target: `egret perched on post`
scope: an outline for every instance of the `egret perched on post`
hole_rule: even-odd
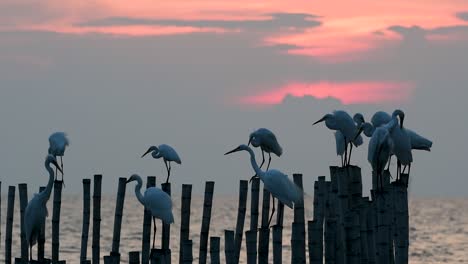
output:
[[[181,160],[179,156],[175,150],[171,147],[170,146],[165,144],[162,144],[157,147],[156,146],[152,146],[141,156],[142,158],[150,152],[151,152],[152,157],[156,159],[163,158],[167,171],[167,178],[166,183],[168,183],[170,175],[171,169],[171,162],[176,162],[177,164],[181,164]]]
[[[393,142],[393,153],[397,158],[397,181],[400,175],[405,171],[406,167],[408,167],[408,175],[410,172],[411,166],[411,162],[413,161],[411,149],[411,141],[409,136],[405,129],[403,128],[403,124],[405,116],[404,112],[398,109],[393,112],[392,116],[392,120],[388,123],[383,126],[388,129],[391,138]],[[404,165],[402,172],[401,165]]]
[[[155,246],[156,226],[156,218],[161,220],[165,224],[170,224],[174,222],[174,218],[172,212],[172,201],[169,195],[160,189],[156,187],[151,187],[146,189],[146,190],[143,196],[141,192],[142,184],[142,180],[140,176],[136,174],[134,174],[125,182],[128,183],[133,181],[137,181],[137,184],[135,188],[135,194],[139,202],[148,209],[150,210],[153,220],[153,250]]]
[[[32,248],[36,243],[39,236],[42,232],[46,232],[42,228],[46,218],[48,216],[48,212],[46,204],[50,197],[55,175],[53,170],[50,165],[52,164],[61,172],[61,168],[58,164],[55,157],[49,154],[46,158],[45,163],[45,167],[49,174],[49,178],[48,183],[46,187],[42,192],[35,194],[33,198],[29,202],[26,207],[24,219],[26,238],[30,251],[30,261],[32,261]]]
[[[322,118],[314,123],[313,125],[317,124],[324,121],[328,129],[339,131],[343,135],[345,144],[345,149],[344,153],[345,157],[344,165],[349,165],[352,151],[353,145],[358,146],[362,144],[362,137],[358,133],[358,128],[356,124],[354,119],[346,112],[341,110],[337,110],[331,114],[327,114]],[[348,145],[350,145],[349,157],[348,159],[347,153]],[[356,121],[360,119],[355,116]]]
[[[52,134],[51,134],[49,138],[49,146],[48,153],[54,156],[55,157],[60,157],[61,168],[62,176],[62,182],[63,180],[63,162],[62,158],[64,155],[66,147],[70,144],[68,143],[70,143],[66,133],[64,132],[56,132]],[[55,176],[57,177],[57,170],[56,168]]]
[[[271,162],[271,153],[273,153],[277,156],[280,157],[283,151],[277,140],[275,134],[269,130],[265,128],[260,128],[250,134],[249,138],[248,147],[251,143],[254,148],[260,147],[262,152],[262,162],[260,166],[261,169],[265,161],[264,152],[268,152],[269,158],[266,171],[268,170]]]
[[[258,165],[256,161],[254,151],[248,146],[243,144],[238,147],[224,154],[225,155],[236,152],[241,151],[247,151],[250,155],[251,164],[256,174],[263,182],[266,189],[272,194],[273,198],[273,206],[271,215],[269,219],[268,226],[269,226],[275,211],[274,197],[280,201],[287,206],[292,209],[294,204],[298,202],[302,199],[302,190],[288,178],[288,176],[281,172],[277,170],[271,169],[267,171],[262,171]]]
[[[385,125],[380,127],[376,128],[370,139],[368,149],[368,160],[371,165],[374,172],[377,176],[378,181],[376,186],[380,186],[383,190],[383,173],[385,169],[385,166],[389,160],[393,147],[393,142],[390,136],[390,133]],[[369,124],[368,122],[364,124]]]

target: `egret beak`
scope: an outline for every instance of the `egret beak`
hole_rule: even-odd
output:
[[[322,122],[326,119],[325,115],[324,117],[312,124],[315,125],[319,123]]]
[[[364,129],[362,125],[359,127],[359,128],[357,133],[354,139],[352,140],[354,141],[359,137],[363,130]]]
[[[127,179],[126,184],[127,184],[132,181],[131,179]]]
[[[52,163],[58,170],[59,171],[63,174],[63,172],[61,166],[58,165],[60,164],[56,163],[58,162],[54,160],[53,162],[52,160]]]
[[[246,146],[250,146],[252,138],[249,138],[248,145]]]
[[[236,148],[232,150],[225,153],[224,155],[226,155],[239,151],[239,148]]]
[[[141,157],[142,158],[150,152],[151,152],[151,148],[147,150]]]
[[[400,128],[403,129],[404,115],[402,116],[400,116]]]

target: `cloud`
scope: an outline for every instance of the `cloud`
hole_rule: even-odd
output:
[[[464,21],[468,21],[468,12],[460,12],[456,14],[457,18],[458,18]]]
[[[256,31],[267,32],[283,30],[301,30],[320,26],[321,22],[317,20],[317,16],[311,14],[297,13],[274,13],[268,14],[266,19],[250,20],[193,20],[171,19],[150,19],[126,17],[111,17],[89,21],[77,24],[77,26],[86,27],[104,27],[127,26],[161,26],[184,27],[207,28],[219,28],[229,30],[239,29],[249,31]]]

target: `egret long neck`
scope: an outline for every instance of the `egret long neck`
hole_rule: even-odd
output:
[[[140,203],[145,206],[144,200],[143,196],[141,192],[142,185],[142,181],[141,178],[137,178],[137,185],[135,187],[135,194]]]
[[[250,156],[251,163],[252,167],[258,176],[261,178],[263,177],[264,173],[259,167],[256,161],[255,155],[252,149],[250,148],[248,148],[247,151],[249,152]]]
[[[54,176],[54,172],[50,165],[50,162],[47,162],[46,160],[45,167],[49,174],[49,178],[48,183],[46,187],[43,191],[38,194],[39,197],[45,201],[47,201],[50,197],[53,184],[55,175]]]

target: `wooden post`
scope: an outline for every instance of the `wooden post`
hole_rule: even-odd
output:
[[[367,245],[368,253],[368,263],[371,264],[376,264],[376,233],[377,231],[375,227],[376,227],[376,223],[375,202],[373,201],[367,201],[368,205],[366,214],[367,220],[367,239],[368,247]],[[372,194],[375,191],[371,191]]]
[[[140,264],[140,255],[138,251],[132,251],[134,252],[129,252],[129,264]]]
[[[247,261],[247,264],[256,264],[257,260],[257,247],[256,243],[257,239],[257,231],[255,230],[250,230],[245,232],[246,238]]]
[[[211,264],[220,264],[220,242],[220,237],[210,237],[210,256]]]
[[[258,178],[253,178],[251,184],[251,211],[250,230],[252,230],[257,231],[258,227],[259,207],[259,191],[260,179]],[[255,238],[255,244],[256,242],[256,236]]]
[[[318,232],[322,235],[318,235],[312,239],[314,239],[314,246],[318,247],[317,252],[323,252],[323,227],[325,218],[326,196],[326,189],[325,176],[319,176],[317,181],[314,182],[314,193],[313,210],[314,220],[316,223],[310,225],[319,230],[315,230],[313,234],[316,235],[316,232]],[[323,255],[324,254],[320,253],[314,261],[323,262]],[[312,249],[309,248],[309,253],[310,255]],[[309,259],[312,257],[309,255]]]
[[[171,260],[166,257],[169,255],[167,255],[165,250],[161,249],[151,249],[151,256],[150,263],[153,264],[161,264],[170,263]]]
[[[144,210],[143,226],[142,239],[142,249],[141,256],[142,258],[141,263],[144,264],[148,264],[149,262],[150,249],[151,231],[152,218],[150,210],[145,207]],[[156,185],[156,177],[154,176],[148,176],[147,178],[147,182],[146,187],[147,189]]]
[[[291,246],[291,263],[306,263],[305,238],[305,225],[304,202],[302,196],[300,201],[294,204],[294,219],[292,231]],[[293,174],[294,183],[303,191],[302,174]]]
[[[191,198],[192,190],[192,185],[187,184],[183,184],[182,187],[181,213],[180,231],[179,252],[179,264],[185,263],[184,243],[189,242],[190,224]],[[190,255],[192,255],[192,242],[190,239],[190,251],[191,249]]]
[[[121,227],[123,212],[124,203],[126,190],[126,184],[127,178],[123,177],[119,177],[118,188],[116,200],[116,206],[114,220],[112,248],[110,255],[115,262],[120,263],[120,253],[119,249],[120,245],[120,239]]]
[[[38,240],[37,257],[39,262],[44,261],[44,255],[45,233],[45,220],[41,228],[41,232],[39,233]],[[39,193],[43,191],[47,187],[41,186],[39,189]]]
[[[93,226],[92,249],[92,264],[100,264],[100,233],[101,211],[101,195],[102,175],[94,175],[93,201]]]
[[[273,245],[273,263],[275,264],[279,264],[283,263],[282,258],[282,232],[283,228],[281,225],[277,224],[272,227]]]
[[[192,240],[184,240],[183,244],[182,242],[183,250],[182,249],[183,254],[182,259],[183,259],[182,263],[185,264],[191,264],[193,261],[193,257],[192,253],[193,245]]]
[[[24,217],[25,209],[27,205],[28,201],[27,188],[27,184],[23,183],[22,183],[18,185],[19,192],[20,206],[20,216],[21,222],[20,220],[21,225],[20,228],[21,228],[20,232],[21,242],[21,260],[23,261],[27,261],[29,260],[28,255],[28,246],[25,232]]]
[[[248,186],[248,181],[246,180],[241,180],[240,183],[239,190],[238,211],[236,228],[235,239],[234,251],[235,263],[239,263],[239,257],[242,243],[243,233],[245,218],[247,202]]]
[[[203,208],[203,216],[202,220],[200,236],[199,255],[199,264],[206,264],[207,254],[207,248],[209,233],[211,218],[212,203],[214,188],[214,181],[209,181],[205,183],[205,190]]]
[[[12,234],[14,215],[14,210],[15,190],[15,186],[9,186],[8,191],[7,213],[6,225],[5,238],[5,263],[7,264],[11,264],[12,254],[11,250],[12,248]]]
[[[325,240],[325,262],[328,263],[334,264],[336,261],[335,257],[336,253],[336,240],[337,236],[336,215],[336,195],[333,191],[331,180],[330,182],[325,182],[325,191],[326,195],[325,210],[324,238]],[[335,179],[336,182],[336,176]]]
[[[375,198],[377,214],[377,235],[376,239],[377,245],[377,263],[382,264],[388,264],[390,259],[388,250],[389,246],[389,240],[388,242],[389,235],[388,222],[385,203],[385,195],[386,189],[379,191],[375,194]]]
[[[170,238],[170,224],[167,224],[163,223],[162,228],[162,237],[161,248],[164,254],[164,258],[166,262],[166,264],[170,264],[171,262]],[[164,183],[160,186],[162,186],[162,190],[168,194],[170,197],[171,195],[171,183]]]
[[[269,247],[269,235],[270,231],[268,225],[269,216],[270,200],[270,195],[269,191],[264,188],[263,191],[262,215],[261,227],[259,231],[258,252],[258,264],[268,263]]]
[[[409,232],[409,224],[408,201],[407,187],[408,185],[408,174],[401,174],[399,181],[394,183],[395,187],[395,206],[396,230],[395,253],[395,263],[398,264],[404,263],[408,263]]]
[[[59,261],[59,250],[60,240],[59,236],[60,228],[60,218],[61,206],[62,184],[64,182],[56,180],[54,183],[54,191],[53,204],[52,227],[52,263],[58,263]]]
[[[236,263],[234,258],[235,256],[235,245],[234,243],[235,239],[234,235],[234,231],[230,230],[225,230],[225,259],[227,264],[232,264]]]
[[[322,246],[318,244],[323,243],[323,239],[320,239],[320,237],[323,237],[323,232],[322,234],[323,229],[320,225],[319,221],[314,220],[312,221],[308,221],[308,239],[309,259],[309,263],[312,264],[322,264],[323,262],[323,246]]]
[[[346,244],[346,259],[347,263],[352,264],[357,264],[361,263],[360,250],[361,245],[360,242],[360,232],[359,213],[353,210],[354,211],[348,211],[345,218]]]
[[[82,229],[81,246],[80,261],[82,262],[87,260],[87,253],[88,239],[90,220],[90,186],[91,180],[89,179],[84,179],[82,180],[83,188],[83,220]]]
[[[368,236],[367,232],[368,232],[367,214],[369,202],[369,198],[367,197],[363,197],[359,209],[360,234],[360,238],[361,248],[360,246],[361,254],[361,263],[368,263],[369,261],[368,244]]]

